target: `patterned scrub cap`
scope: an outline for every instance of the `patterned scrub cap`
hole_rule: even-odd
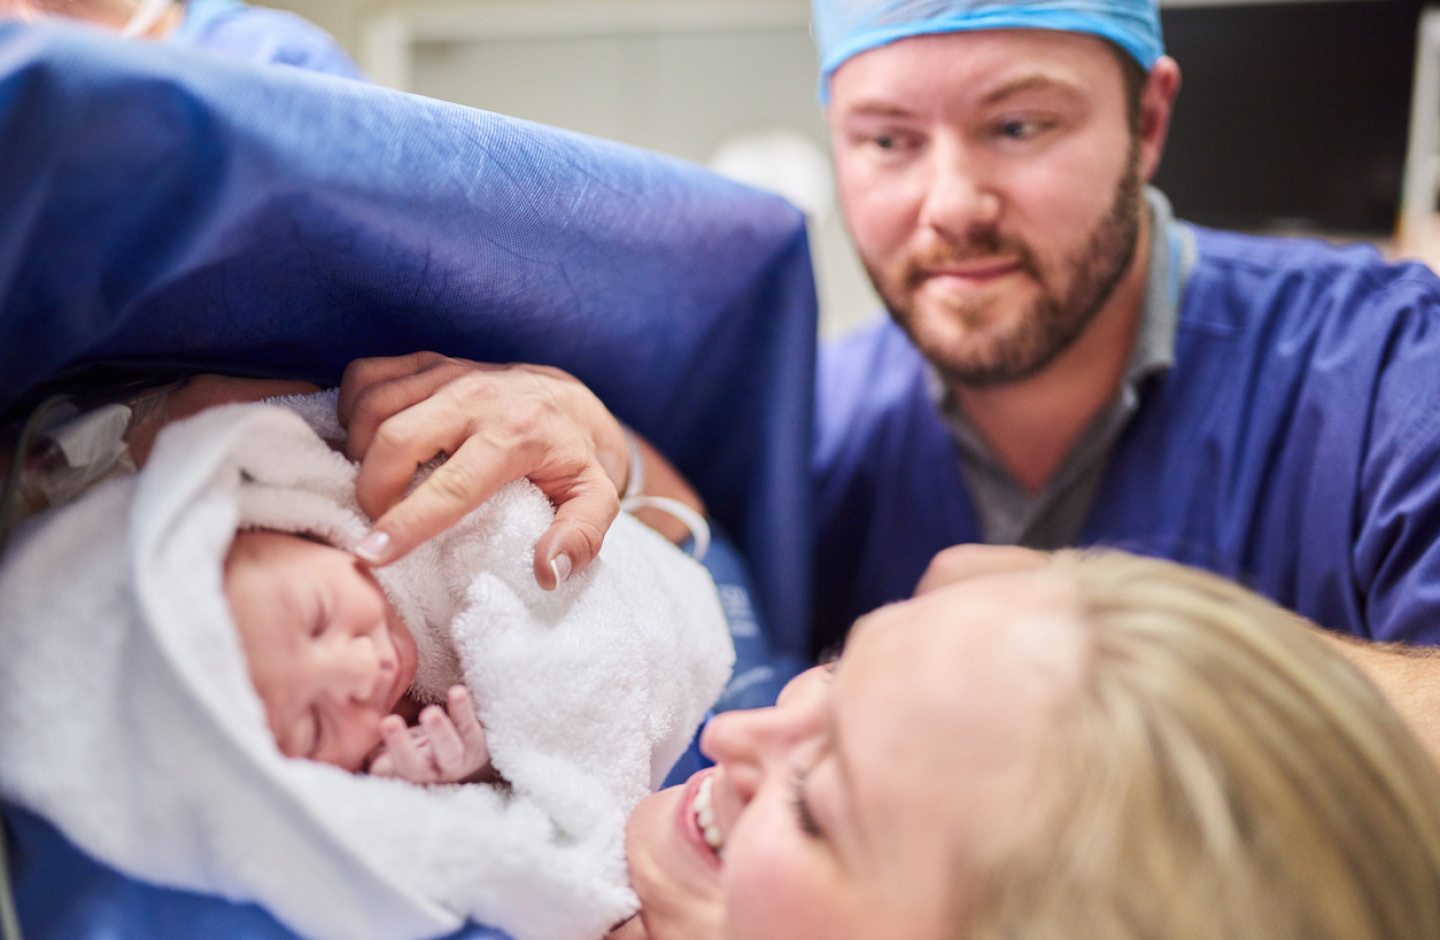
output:
[[[1087,33],[1112,41],[1136,59],[1146,72],[1164,52],[1156,0],[812,0],[812,29],[819,53],[820,71],[819,97],[822,104],[828,101],[830,79],[836,68],[857,54],[904,38],[927,34],[1001,28],[1035,28]]]

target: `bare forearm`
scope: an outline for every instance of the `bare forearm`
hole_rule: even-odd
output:
[[[644,440],[637,438],[644,469],[643,495],[677,500],[703,516],[705,512],[704,504],[694,489],[668,460]],[[679,544],[690,534],[689,527],[672,514],[657,509],[641,508],[634,512],[635,517],[657,531],[673,542]]]
[[[1319,635],[1373,681],[1434,757],[1440,763],[1440,647],[1375,643],[1336,634],[1326,630],[1319,630]]]

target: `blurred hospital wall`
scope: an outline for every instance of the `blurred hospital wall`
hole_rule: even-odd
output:
[[[728,175],[783,192],[809,214],[824,332],[835,332],[877,315],[880,307],[850,246],[833,203],[826,136],[815,97],[815,53],[809,37],[809,0],[473,0],[433,4],[401,0],[269,0],[268,5],[291,9],[333,33],[376,81],[406,90],[635,144],[711,165]]]
[[[826,157],[827,139],[815,100],[815,58],[808,31],[809,0],[267,0],[309,18],[338,37],[374,79],[387,85],[665,151],[782,192],[809,212],[824,334],[840,331],[878,314],[878,304],[854,255],[836,210]],[[1184,218],[1225,227],[1391,244],[1405,156],[1415,51],[1415,24],[1425,0],[1161,0],[1165,40],[1185,74],[1167,153],[1157,180]]]

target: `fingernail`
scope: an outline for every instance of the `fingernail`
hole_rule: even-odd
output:
[[[384,564],[387,559],[391,541],[390,536],[385,532],[378,530],[370,530],[354,548],[354,554],[363,561],[376,565]]]
[[[550,562],[551,569],[555,576],[555,581],[556,587],[565,582],[572,572],[572,563],[568,555],[561,553],[552,558]]]

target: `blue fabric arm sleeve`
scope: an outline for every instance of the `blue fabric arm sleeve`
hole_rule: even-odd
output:
[[[0,412],[15,413],[50,385],[78,383],[95,369],[205,371],[304,378],[332,385],[351,359],[429,349],[482,361],[542,361],[573,373],[677,465],[755,566],[755,592],[782,650],[800,652],[808,619],[808,457],[815,336],[815,298],[803,217],[792,206],[681,161],[472,109],[297,69],[278,69],[170,46],[130,43],[76,28],[0,24]]]
[[[31,26],[0,21],[0,343],[0,412],[16,416],[49,388],[131,373],[208,371],[303,378],[332,385],[352,358],[429,349],[478,360],[546,362],[575,374],[678,466],[754,565],[754,606],[775,628],[772,639],[780,651],[801,651],[809,600],[807,462],[816,305],[802,217],[792,206],[675,160],[532,124],[328,76],[262,66],[171,46],[125,42],[76,28]],[[91,917],[91,936],[128,936],[171,915],[171,901],[216,929],[174,926],[174,936],[287,936],[257,911],[241,912],[233,929],[214,901],[136,885],[76,854],[54,830],[36,820],[17,836],[17,874],[31,937],[87,936],[71,918]]]

